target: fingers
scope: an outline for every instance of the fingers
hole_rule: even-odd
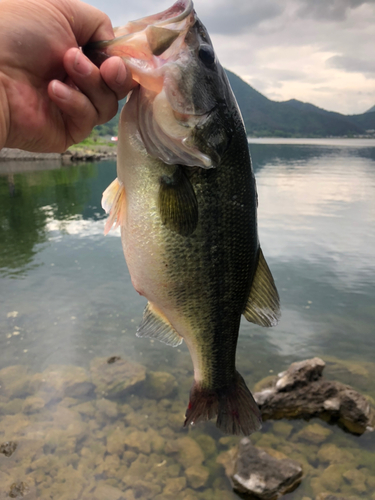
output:
[[[52,0],[56,2],[70,24],[72,30],[79,46],[84,46],[90,41],[109,40],[114,38],[114,34],[111,22],[108,16],[98,9],[79,0],[72,2],[61,2],[61,0]]]
[[[100,74],[100,70],[87,59],[78,48],[72,48],[67,51],[64,57],[64,66],[68,76],[67,85],[57,80],[52,81],[49,85],[48,90],[49,97],[59,108],[63,113],[66,131],[71,142],[79,142],[89,135],[94,126],[108,121],[116,114],[118,107],[117,95],[105,84]]]
[[[131,72],[127,70],[124,61],[120,57],[114,56],[104,61],[100,67],[100,73],[107,86],[115,93],[118,100],[123,99],[137,84],[132,78]]]
[[[70,48],[64,56],[64,67],[68,75],[65,84],[57,80],[52,81],[47,89],[51,99],[59,108],[63,112],[66,130],[72,142],[79,142],[89,135],[94,126],[108,121],[116,114],[118,107],[118,101],[126,96],[131,89],[136,85],[121,58],[113,57],[104,62],[100,70],[78,49]]]
[[[49,83],[48,90],[49,97],[58,107],[61,110],[64,122],[66,142],[63,146],[62,151],[74,143],[78,143],[88,136],[93,128],[97,123],[97,114],[96,110],[88,98],[79,91],[57,80],[54,80]]]

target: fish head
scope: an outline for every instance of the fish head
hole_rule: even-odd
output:
[[[217,58],[207,31],[195,13],[191,0],[178,0],[175,4],[164,12],[135,21],[115,30],[114,40],[93,43],[85,48],[85,53],[99,65],[105,58],[115,55],[122,57],[131,71],[134,80],[140,84],[140,89],[136,93],[136,98],[138,129],[148,153],[168,164],[177,164],[207,168],[217,167],[230,139],[230,131],[228,131],[228,110],[235,101],[224,71]]]

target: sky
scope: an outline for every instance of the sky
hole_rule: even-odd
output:
[[[346,114],[361,114],[375,105],[375,0],[195,0],[194,6],[198,16],[208,29],[217,55],[222,65],[235,73],[257,90],[270,99],[280,101],[294,98],[304,102],[308,102],[325,109]],[[94,5],[109,15],[114,26],[120,26],[129,21],[162,11],[172,5],[173,0],[87,0],[89,4]]]

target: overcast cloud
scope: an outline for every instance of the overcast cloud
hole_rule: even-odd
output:
[[[233,71],[268,98],[279,101],[294,98],[331,110],[347,114],[363,113],[375,104],[375,0],[214,0],[194,0],[195,10],[209,31],[217,54],[223,66]],[[122,25],[128,21],[164,10],[172,4],[174,0],[88,0],[90,4],[99,8],[109,15],[114,25]]]

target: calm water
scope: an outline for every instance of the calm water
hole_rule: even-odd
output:
[[[8,497],[12,482],[25,485],[25,498],[62,500],[87,499],[236,499],[216,457],[239,440],[223,437],[211,422],[188,431],[181,429],[192,376],[191,360],[184,344],[175,350],[152,340],[136,338],[135,333],[146,301],[133,290],[124,260],[118,231],[103,237],[104,215],[100,205],[101,193],[116,176],[114,161],[65,167],[51,164],[0,163],[0,444],[11,439],[19,444],[11,458],[0,454],[0,499]],[[243,321],[238,350],[238,366],[250,387],[271,374],[284,370],[291,362],[318,355],[327,361],[326,375],[350,384],[375,400],[375,334],[375,141],[345,141],[337,142],[250,144],[259,197],[259,234],[264,253],[275,277],[282,301],[282,318],[277,328],[266,330]],[[271,421],[252,439],[260,445],[283,452],[303,463],[306,476],[298,490],[283,497],[289,499],[316,498],[320,492],[335,492],[371,500],[375,488],[375,435],[370,433],[357,438],[314,419],[331,432],[320,445],[300,437],[306,422],[290,422],[288,437]],[[115,382],[110,373],[111,365],[124,380],[125,361],[107,365],[106,359],[115,355],[130,361],[133,379],[146,379],[111,398],[104,386]],[[349,453],[340,465],[322,458],[321,448],[332,444]],[[342,477],[347,470],[356,470],[356,481],[347,478]]]

